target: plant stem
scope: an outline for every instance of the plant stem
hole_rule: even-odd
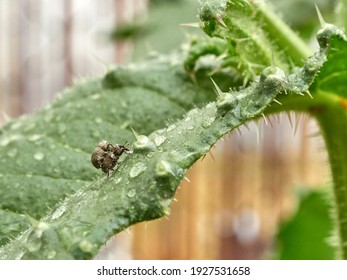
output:
[[[338,247],[342,258],[347,260],[347,149],[346,145],[347,139],[347,114],[346,109],[341,106],[335,106],[334,108],[328,107],[320,113],[316,115],[316,119],[318,120],[324,139],[329,158],[333,182],[335,205],[335,213],[334,213],[337,224],[338,242]]]
[[[286,46],[286,50],[291,56],[295,64],[301,65],[313,52],[303,40],[280,18],[266,2],[262,0],[258,0],[253,3],[257,8],[259,14],[260,13],[267,26],[267,31],[271,33],[274,38],[277,38],[277,40],[282,46]]]
[[[347,100],[332,93],[318,91],[313,94],[313,99],[307,96],[303,97],[298,95],[290,95],[288,96],[282,95],[276,98],[284,105],[273,105],[264,112],[270,114],[288,111],[294,111],[305,112],[310,114],[317,119],[320,128],[325,141],[326,149],[328,153],[333,183],[333,190],[335,203],[334,212],[338,237],[338,248],[340,255],[343,259],[347,259],[347,145]]]
[[[272,103],[271,106],[267,107],[263,114],[269,115],[284,112],[294,111],[298,112],[313,113],[317,108],[322,107],[330,106],[334,107],[339,102],[340,98],[335,95],[336,94],[321,91],[311,92],[314,97],[313,99],[307,95],[302,96],[297,94],[292,94],[288,95],[282,94],[277,96],[276,98],[282,105]]]

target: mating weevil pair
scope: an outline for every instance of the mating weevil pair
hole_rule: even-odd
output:
[[[126,153],[130,153],[129,149],[125,147],[126,143],[122,145],[117,144],[113,145],[104,140],[102,140],[95,149],[91,157],[91,161],[94,167],[98,169],[101,168],[103,172],[109,176],[109,172],[112,171],[115,166],[116,165],[119,158],[124,152]]]

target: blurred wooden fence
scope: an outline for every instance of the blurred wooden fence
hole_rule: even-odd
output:
[[[271,118],[272,126],[261,124],[259,132],[255,125],[251,124],[249,129],[243,128],[240,135],[234,133],[218,143],[211,153],[192,167],[187,176],[191,182],[182,182],[172,206],[171,216],[160,220],[139,224],[111,239],[102,249],[97,258],[172,259],[254,259],[266,257],[272,247],[272,239],[279,221],[295,209],[295,200],[292,188],[299,185],[308,186],[321,185],[327,178],[324,154],[317,152],[322,144],[318,137],[312,139],[307,136],[317,131],[315,125],[306,118],[300,123],[294,137],[293,128],[286,116],[280,116],[280,122],[275,118]],[[111,44],[106,36],[113,27],[125,21],[131,21],[136,13],[145,13],[147,0],[70,0],[59,1],[39,0],[35,1],[23,0],[0,0],[0,124],[4,122],[7,116],[14,117],[35,111],[52,100],[55,94],[72,83],[73,79],[101,74],[105,71],[105,65],[112,63],[125,63],[131,55],[131,43]],[[291,120],[295,123],[293,114]]]
[[[11,117],[36,110],[52,100],[55,94],[71,83],[73,79],[97,75],[103,73],[108,64],[125,62],[131,56],[131,45],[117,44],[111,43],[109,38],[111,30],[119,23],[132,20],[136,13],[144,12],[147,0],[63,0],[59,1],[41,0],[32,1],[26,0],[0,0],[0,74],[1,80],[0,111],[5,113]],[[0,124],[4,117],[1,113]]]

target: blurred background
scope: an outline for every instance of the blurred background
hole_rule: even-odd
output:
[[[325,259],[330,259],[335,256],[328,239],[332,233],[332,227],[329,217],[329,206],[326,198],[329,194],[329,174],[324,146],[315,123],[308,116],[291,114],[269,117],[269,126],[263,122],[251,123],[221,140],[203,160],[199,160],[186,175],[189,181],[183,181],[171,206],[171,215],[167,218],[139,224],[112,238],[99,252],[96,259]],[[190,35],[201,31],[179,25],[196,22],[199,3],[195,0],[63,0],[59,1],[41,0],[0,0],[0,125],[8,119],[35,112],[54,99],[55,94],[79,79],[104,74],[109,64],[125,63],[143,58],[150,52],[166,53],[187,41]],[[308,41],[312,40],[319,23],[313,6],[316,2],[327,20],[332,17],[335,4],[332,0],[304,0],[286,1],[278,0],[273,3],[290,25]]]

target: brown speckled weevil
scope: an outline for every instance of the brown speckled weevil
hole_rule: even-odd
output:
[[[112,171],[115,166],[116,165],[119,158],[124,152],[127,153],[129,152],[129,149],[125,146],[127,142],[126,142],[122,145],[117,144],[113,145],[109,143],[105,140],[102,140],[95,149],[91,156],[91,161],[94,167],[98,169],[101,168],[103,172],[109,176],[109,172]]]

